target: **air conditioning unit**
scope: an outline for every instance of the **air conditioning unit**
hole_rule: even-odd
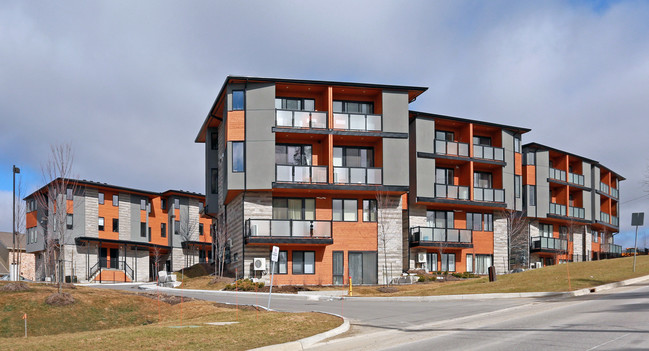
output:
[[[417,262],[420,263],[426,263],[426,253],[424,252],[417,254]]]
[[[255,272],[256,271],[265,271],[266,269],[266,258],[254,258],[253,264]]]

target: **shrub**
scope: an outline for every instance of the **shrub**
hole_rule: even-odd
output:
[[[228,290],[253,291],[263,288],[265,284],[262,282],[254,283],[251,279],[240,279],[236,281],[237,282],[231,284],[227,284],[224,289],[224,290]]]
[[[426,277],[422,276],[419,276],[418,281],[419,282],[424,282],[426,281]]]
[[[452,276],[459,278],[465,278],[463,279],[470,278],[475,278],[479,277],[479,276],[470,272],[464,272],[462,273],[452,273]]]

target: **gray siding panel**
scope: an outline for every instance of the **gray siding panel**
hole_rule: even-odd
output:
[[[211,139],[211,133],[218,133],[218,128],[207,128],[206,134],[205,151],[205,189],[206,205],[209,213],[213,215],[217,213],[219,204],[218,199],[218,190],[216,194],[212,194],[211,187],[211,177],[212,169],[214,168],[218,169],[219,153],[222,148],[220,148],[220,136],[219,136],[216,150],[212,150]]]
[[[275,173],[275,136],[272,130],[275,119],[275,87],[273,83],[256,83],[249,84],[246,93],[246,127],[246,136],[245,155],[246,169],[255,171],[246,173],[246,189],[271,189]]]
[[[408,168],[409,170],[409,158],[404,156],[408,154],[408,148],[409,144],[407,139],[397,139],[383,138],[383,185],[400,186],[407,186],[409,179]]]
[[[536,154],[536,176],[537,198],[537,217],[541,218],[545,218],[549,210],[550,197],[549,196],[549,184],[547,180],[549,173],[549,151],[538,151]]]
[[[417,171],[416,176],[417,192],[415,195],[418,197],[435,197],[434,190],[435,168],[435,160],[426,158],[417,158]]]
[[[382,97],[383,119],[383,132],[395,132],[408,133],[408,93],[400,91],[383,91]]]
[[[522,197],[515,200],[515,184],[514,180],[515,170],[514,137],[511,132],[504,130],[502,132],[502,146],[505,150],[505,160],[506,164],[503,168],[503,175],[502,180],[505,191],[505,201],[508,209],[514,209],[515,201],[522,204]]]
[[[419,152],[434,153],[435,126],[434,120],[428,119],[419,118],[415,120],[415,132],[414,130],[416,141],[416,151]]]
[[[243,190],[245,187],[245,172],[232,172],[233,166],[233,151],[232,142],[228,140],[226,150],[227,150],[228,170],[228,190]],[[251,166],[254,167],[255,163]]]

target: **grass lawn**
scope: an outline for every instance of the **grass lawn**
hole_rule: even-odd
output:
[[[337,317],[315,313],[301,313],[297,314],[259,311],[249,308],[231,308],[209,302],[196,300],[173,305],[158,301],[154,298],[116,291],[83,287],[64,290],[74,296],[76,304],[58,307],[45,304],[45,298],[56,291],[56,287],[39,284],[30,284],[31,290],[22,292],[0,292],[0,343],[2,349],[17,350],[80,350],[95,349],[112,350],[135,349],[152,350],[190,349],[194,350],[213,349],[242,350],[295,340],[329,330],[340,325],[342,321]],[[24,338],[23,312],[28,314],[28,338]],[[240,322],[232,325],[214,326],[207,322]]]

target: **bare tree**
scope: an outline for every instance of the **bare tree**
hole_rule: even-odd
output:
[[[73,224],[68,222],[68,214],[73,213],[73,196],[78,193],[79,187],[77,182],[72,175],[74,157],[72,149],[68,143],[59,145],[51,145],[49,159],[41,166],[42,178],[45,186],[35,193],[35,198],[38,206],[44,209],[42,220],[46,223],[45,236],[45,254],[46,274],[51,274],[52,268],[58,285],[58,293],[62,293],[63,271],[63,265],[65,261],[65,247],[71,233],[67,228]]]
[[[153,248],[153,256],[154,260],[155,270],[154,276],[157,281],[158,277],[160,269],[160,264],[162,260],[162,254],[161,249],[159,246],[155,245]]]
[[[390,235],[388,226],[390,221],[387,215],[386,211],[391,205],[391,200],[387,192],[377,187],[375,193],[376,203],[377,209],[372,209],[370,208],[368,212],[371,217],[375,212],[376,214],[378,242],[383,251],[383,275],[384,285],[388,286],[391,277],[388,275],[387,254],[387,250],[390,245],[393,238]],[[369,219],[371,222],[372,218]]]
[[[185,262],[184,267],[190,266],[190,254],[195,254],[196,247],[190,244],[193,241],[197,241],[199,221],[200,215],[195,221],[191,219],[189,213],[185,216],[181,216],[179,223],[179,233],[183,242],[185,243],[186,249],[185,258]]]
[[[529,268],[529,235],[527,230],[529,221],[525,213],[526,212],[507,209],[502,209],[499,214],[501,218],[505,218],[507,222],[506,226],[508,243],[508,258],[509,262],[507,266],[507,270],[510,271],[515,268]]]
[[[216,218],[212,226],[213,230],[213,235],[212,235],[215,247],[215,251],[214,260],[219,264],[215,264],[215,273],[222,277],[224,273],[225,264],[226,258],[226,247],[228,242],[229,236],[226,223],[224,214],[220,213]]]
[[[22,255],[20,251],[20,235],[16,234],[23,234],[23,242],[26,246],[26,239],[24,235],[26,231],[26,204],[22,199],[25,194],[25,188],[22,182],[22,176],[19,176],[18,183],[16,187],[15,200],[16,205],[15,210],[15,218],[16,242],[13,248],[13,253],[14,263],[18,263],[18,274],[20,278],[22,259]]]

